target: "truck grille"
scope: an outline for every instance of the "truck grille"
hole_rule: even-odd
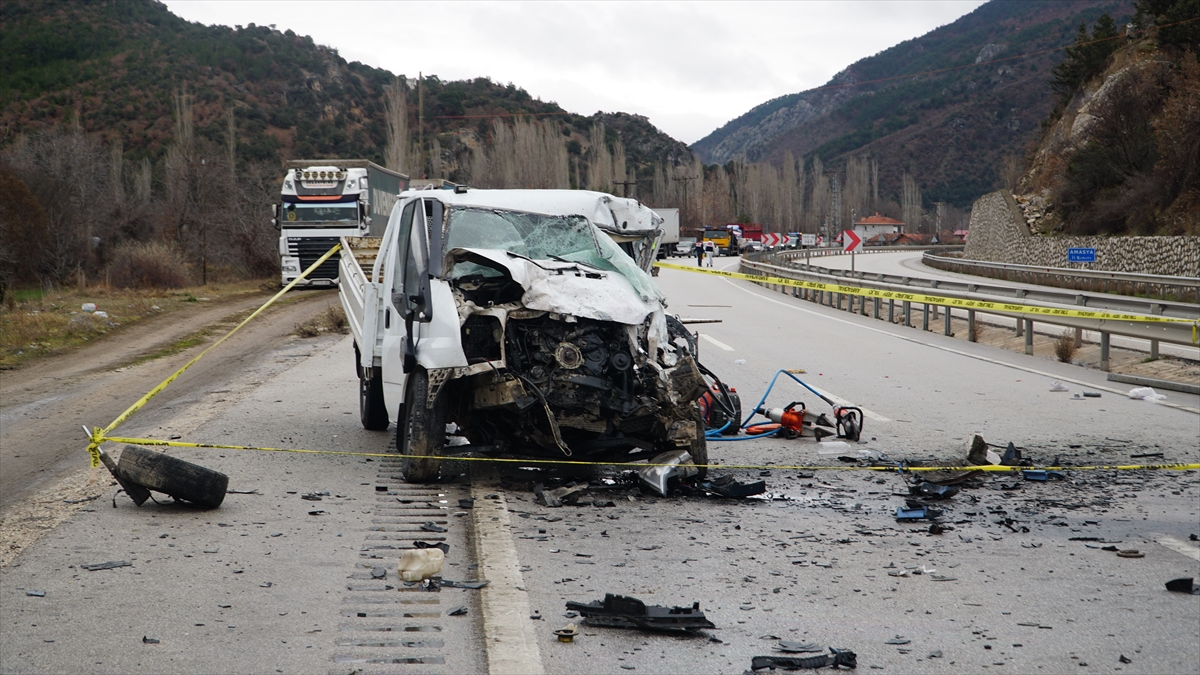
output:
[[[288,238],[288,250],[290,255],[299,256],[301,271],[305,270],[339,241],[338,237],[311,237],[307,238]],[[311,280],[323,279],[334,280],[338,279],[338,257],[336,254],[328,259],[311,274],[307,278]]]

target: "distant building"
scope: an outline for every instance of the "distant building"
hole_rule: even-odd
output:
[[[919,246],[931,244],[932,235],[924,234],[911,234],[899,232],[885,233],[876,235],[865,241],[865,245],[873,247],[878,246]]]
[[[873,215],[862,218],[854,223],[853,230],[864,240],[868,240],[878,235],[903,233],[904,222],[883,216],[877,212]]]

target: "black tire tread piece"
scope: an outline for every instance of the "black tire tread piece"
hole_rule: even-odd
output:
[[[123,449],[118,462],[118,468],[128,480],[151,490],[167,494],[176,499],[188,502],[204,508],[217,508],[224,500],[229,478],[224,474],[160,452],[127,444]]]

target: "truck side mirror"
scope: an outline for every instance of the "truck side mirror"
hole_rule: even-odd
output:
[[[272,218],[271,221],[273,228],[277,230],[280,230],[280,222],[278,218]]]

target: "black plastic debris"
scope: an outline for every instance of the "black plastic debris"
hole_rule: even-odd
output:
[[[942,516],[943,510],[934,509],[924,506],[918,506],[916,507],[897,507],[895,518],[900,521],[909,520],[932,519]]]
[[[1119,656],[1119,662],[1123,664],[1127,664],[1132,663],[1132,660],[1122,654],[1122,655]]]
[[[919,484],[914,486],[910,486],[910,494],[927,497],[931,499],[947,499],[953,497],[959,492],[960,488],[954,485],[939,485],[924,481]]]
[[[804,669],[817,669],[827,667],[835,668],[843,667],[851,669],[857,669],[857,658],[854,651],[830,648],[830,654],[824,654],[808,657],[758,656],[753,657],[751,669],[755,671],[768,668],[773,669],[793,670]]]
[[[443,587],[449,587],[465,589],[480,589],[488,585],[490,582],[489,580],[467,581],[458,581],[442,579],[437,579],[437,584]]]
[[[823,652],[825,648],[820,645],[813,643],[807,643],[784,640],[780,640],[775,650],[785,653],[810,653]]]
[[[468,614],[468,608],[465,606],[457,606],[447,611],[447,616],[460,616]]]
[[[96,571],[112,569],[129,566],[133,566],[130,562],[124,561],[108,561],[108,562],[92,564],[84,564],[79,567],[89,571]]]
[[[1131,459],[1152,458],[1162,458],[1165,454],[1161,452],[1152,452],[1150,453],[1131,454],[1130,457]]]
[[[161,640],[154,638],[149,638],[148,636],[144,636],[141,641],[145,644],[159,644]]]
[[[1165,586],[1168,591],[1184,593],[1188,593],[1194,595],[1200,595],[1200,585],[1194,583],[1194,578],[1179,578],[1166,582]]]
[[[1020,450],[1018,450],[1012,442],[1009,442],[1005,452],[1001,459],[1001,465],[1008,466],[1016,466],[1020,465],[1022,459]]]
[[[928,534],[939,535],[945,533],[946,531],[950,531],[954,530],[954,527],[937,523],[933,523],[928,530]]]
[[[45,597],[46,593],[44,590],[37,590],[27,589],[25,592],[26,596],[35,597]]]
[[[414,548],[419,549],[437,548],[442,550],[443,554],[449,554],[449,546],[446,542],[432,543],[418,540],[413,542]]]
[[[371,575],[372,579],[382,579],[386,578],[387,570],[383,567],[375,567],[371,569]]]
[[[313,501],[322,501],[323,497],[315,493],[306,493],[300,496],[302,500]]]
[[[759,481],[744,483],[736,481],[732,476],[726,475],[711,481],[697,483],[698,487],[706,492],[729,498],[743,498],[766,493],[766,481]]]
[[[1052,478],[1062,480],[1066,478],[1061,472],[1050,470],[1023,470],[1021,473],[1025,480],[1032,481],[1044,482]]]
[[[570,601],[566,603],[566,609],[577,611],[586,619],[589,625],[606,627],[639,629],[648,631],[692,634],[699,629],[716,628],[714,624],[705,617],[697,602],[691,607],[667,607],[654,605],[650,606],[636,598],[608,593],[602,602],[582,603]]]
[[[589,487],[586,483],[580,484],[571,484],[547,491],[542,484],[538,482],[533,489],[538,503],[553,508],[558,508],[564,505],[577,505],[580,498],[588,491]]]
[[[459,508],[464,509],[473,509],[475,500],[472,498],[467,498],[463,499],[459,499],[458,502]]]
[[[884,644],[891,645],[903,645],[911,643],[911,640],[903,637],[904,636],[896,636],[895,638],[887,640]]]
[[[429,532],[438,533],[443,533],[447,531],[447,529],[440,526],[431,521],[429,522],[423,523],[420,527],[421,530]]]

